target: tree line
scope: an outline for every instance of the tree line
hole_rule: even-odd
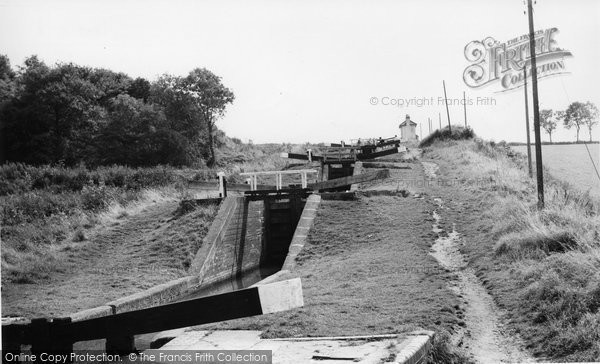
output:
[[[46,164],[74,165],[83,163],[89,166],[120,164],[138,167],[165,164],[179,166],[204,164],[211,166],[215,164],[216,122],[224,113],[227,105],[234,101],[234,93],[223,85],[220,78],[207,69],[197,67],[184,77],[165,74],[153,82],[140,77],[134,79],[123,73],[65,63],[48,66],[36,56],[27,57],[23,66],[13,69],[7,56],[0,55],[0,131],[1,139],[0,162],[21,162],[35,165]]]
[[[592,142],[592,130],[598,123],[599,111],[595,104],[591,102],[573,102],[568,106],[566,110],[555,111],[551,109],[546,109],[540,110],[540,125],[547,132],[552,143],[552,134],[556,129],[560,122],[566,129],[576,129],[576,141],[579,142],[580,128],[587,128],[589,133],[589,141]]]

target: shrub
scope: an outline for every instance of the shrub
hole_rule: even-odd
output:
[[[454,140],[460,140],[471,139],[475,137],[475,133],[473,131],[470,127],[465,127],[454,125],[450,131],[448,127],[436,130],[423,139],[419,144],[420,147],[426,147],[432,145],[435,141]]]
[[[18,163],[9,163],[0,166],[0,196],[22,193],[34,190],[50,190],[56,193],[81,191],[87,186],[96,186],[103,185],[129,189],[138,189],[163,186],[170,184],[180,179],[176,174],[173,168],[165,166],[158,166],[150,168],[131,168],[123,166],[100,167],[91,171],[84,166],[72,168],[66,168],[62,166],[51,166],[47,165],[36,167]]]
[[[578,244],[574,237],[570,233],[566,232],[547,233],[546,231],[526,231],[506,235],[501,238],[496,245],[495,252],[498,255],[509,255],[515,259],[538,256],[543,257],[552,253],[561,253],[576,248]]]
[[[600,348],[597,344],[600,332],[600,323],[598,319],[600,304],[600,262],[582,253],[575,252],[552,256],[541,264],[530,267],[521,274],[521,281],[524,286],[520,301],[523,309],[532,313],[534,322],[538,326],[531,335],[539,335],[543,333],[545,340],[544,349],[553,357],[584,360],[592,358],[597,358],[600,353]]]
[[[65,194],[54,194],[43,191],[31,192],[21,195],[12,195],[3,199],[2,216],[2,221],[3,225],[15,225],[24,222],[29,222],[51,216],[57,214],[69,214],[79,206],[76,196]]]
[[[31,170],[33,167],[20,163],[8,163],[6,164],[0,165],[0,196],[2,196],[29,191],[31,187]]]
[[[98,212],[103,209],[109,206],[113,199],[110,189],[104,186],[100,187],[93,186],[91,187],[85,187],[81,194],[81,204],[84,210]]]

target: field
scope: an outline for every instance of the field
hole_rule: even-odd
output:
[[[554,176],[569,183],[574,187],[582,191],[589,191],[592,196],[596,198],[600,198],[600,182],[594,168],[600,168],[600,145],[596,143],[587,145],[579,144],[557,145],[543,145],[542,148],[544,164]],[[526,155],[526,146],[511,146],[512,149]],[[535,161],[535,151],[532,147],[532,160]]]

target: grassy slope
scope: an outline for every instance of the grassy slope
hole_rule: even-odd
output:
[[[465,323],[461,319],[463,312],[459,298],[447,288],[447,281],[452,279],[451,274],[442,269],[428,252],[436,236],[432,231],[431,220],[431,206],[423,199],[383,196],[347,202],[323,201],[305,247],[299,256],[296,272],[302,279],[305,303],[303,308],[276,314],[236,320],[202,327],[202,329],[262,329],[265,337],[324,336],[374,334],[404,332],[420,328],[434,330],[439,334],[436,349],[437,358],[441,363],[451,357],[459,358],[445,347],[448,335]]]
[[[86,241],[86,235],[103,224],[105,219],[125,213],[125,209],[153,199],[160,195],[168,194],[174,197],[180,194],[176,188],[172,187],[180,179],[173,169],[160,167],[144,169],[131,169],[123,167],[113,167],[91,170],[81,167],[76,168],[52,167],[47,166],[35,167],[18,164],[0,165],[0,203],[2,207],[0,211],[2,248],[2,283],[31,283],[46,279],[55,272],[66,269],[57,250],[62,245]]]
[[[216,206],[200,207],[184,215],[177,214],[178,203],[176,199],[168,198],[162,201],[146,203],[140,211],[123,214],[98,231],[91,232],[85,241],[81,242],[64,243],[55,248],[54,254],[61,260],[63,268],[60,272],[54,272],[45,279],[28,284],[2,284],[2,315],[33,317],[66,315],[84,309],[98,306],[115,299],[147,289],[159,284],[187,275],[187,268],[208,230],[217,209]]]
[[[214,180],[218,171],[225,171],[232,182],[242,182],[239,172],[254,170],[270,170],[287,168],[289,160],[279,158],[279,152],[291,151],[301,147],[288,144],[252,145],[237,143],[226,137],[222,141],[223,145],[217,150],[219,165],[213,168],[191,169],[176,169],[171,167],[131,168],[121,166],[101,167],[95,170],[82,167],[66,168],[62,166],[44,166],[36,167],[20,164],[8,164],[0,166],[0,206],[2,253],[2,284],[36,283],[49,279],[52,275],[69,269],[60,252],[63,247],[84,242],[93,231],[107,227],[105,219],[111,220],[140,204],[145,204],[158,194],[167,195],[171,198],[178,199],[186,198],[186,179]]]
[[[468,242],[462,249],[476,268],[480,277],[499,305],[507,310],[512,327],[522,335],[535,355],[560,360],[597,360],[600,356],[600,234],[599,204],[587,195],[576,192],[567,186],[546,176],[546,209],[541,213],[535,208],[536,200],[535,185],[526,175],[522,158],[511,154],[501,147],[495,147],[483,142],[466,141],[462,142],[438,142],[424,154],[439,164],[442,178],[446,179],[448,188],[438,190],[450,205],[459,233],[469,237]]]
[[[226,171],[233,181],[242,180],[237,173],[250,170],[267,170],[287,168],[289,161],[278,156],[281,151],[299,150],[300,146],[284,145],[252,145],[237,143],[226,137],[218,152],[220,165],[214,168],[192,169],[176,169],[169,167],[160,167],[134,169],[121,166],[103,167],[93,170],[83,167],[67,168],[60,166],[46,166],[36,167],[19,164],[0,165],[0,183],[2,262],[3,315],[39,315],[65,313],[107,302],[111,298],[120,297],[183,275],[212,220],[212,210],[200,209],[172,221],[176,201],[190,197],[186,187],[185,179],[214,180],[217,171]],[[129,258],[138,262],[136,267],[124,262]],[[77,291],[81,292],[77,300],[69,299]],[[127,246],[137,247],[125,251],[121,249]]]

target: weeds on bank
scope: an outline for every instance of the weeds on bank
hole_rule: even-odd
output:
[[[85,167],[67,168],[60,166],[49,166],[35,167],[14,162],[0,166],[0,184],[2,259],[2,282],[31,283],[48,277],[52,272],[61,271],[66,268],[58,253],[60,245],[85,241],[90,229],[97,225],[105,224],[119,219],[144,207],[147,202],[175,195],[177,190],[165,191],[156,190],[169,185],[176,186],[179,178],[171,168],[165,167],[134,169],[118,166],[89,170]]]
[[[20,163],[8,163],[0,166],[0,215],[2,250],[2,282],[29,283],[47,278],[51,273],[67,269],[60,257],[60,250],[73,243],[86,242],[94,226],[106,226],[140,211],[153,201],[168,199],[186,200],[194,197],[187,188],[187,180],[216,181],[217,172],[225,171],[230,182],[243,182],[240,172],[287,169],[290,161],[279,156],[281,152],[304,153],[306,148],[318,149],[319,145],[268,144],[262,145],[246,144],[228,139],[228,145],[217,150],[218,165],[212,168],[190,169],[177,169],[167,166],[159,166],[147,168],[130,168],[123,166],[102,167],[91,169],[81,166],[67,168],[61,165],[47,166],[32,166]],[[274,184],[273,180],[260,182]]]
[[[510,276],[516,288],[514,309],[511,313],[534,353],[564,360],[593,360],[600,357],[600,203],[585,192],[578,191],[565,182],[557,180],[545,172],[545,209],[539,210],[536,205],[537,197],[534,181],[528,178],[524,156],[513,152],[503,143],[496,144],[479,140],[458,142],[448,141],[435,143],[429,153],[448,162],[456,167],[452,173],[463,182],[465,187],[485,194],[494,201],[494,206],[484,217],[494,222],[491,236],[495,244],[491,255],[496,264],[512,272]]]
[[[419,144],[419,147],[423,148],[432,145],[432,144],[440,141],[455,140],[465,140],[474,138],[475,134],[470,127],[465,127],[458,125],[453,125],[451,129],[447,127],[441,129],[437,129],[433,132],[425,137]]]

